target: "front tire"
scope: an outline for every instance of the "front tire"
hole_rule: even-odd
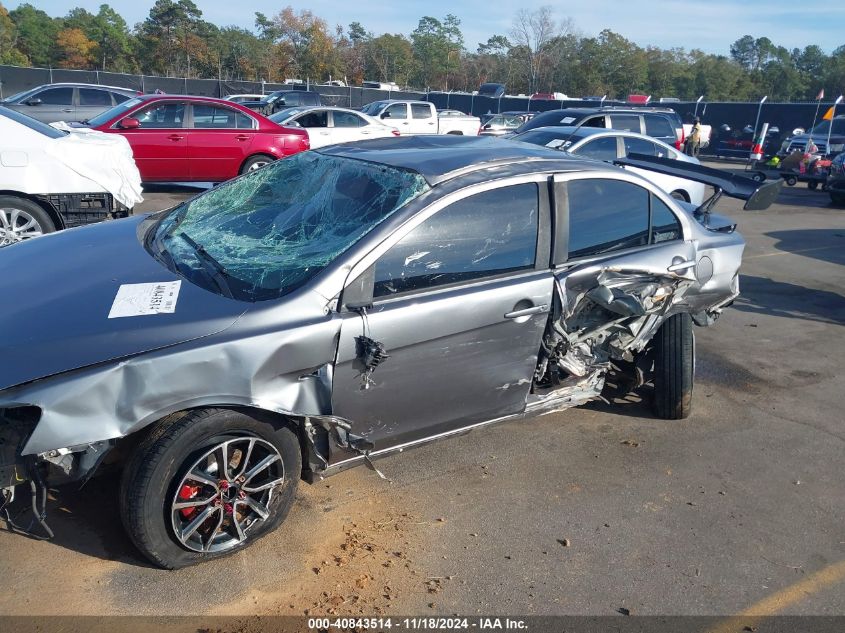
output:
[[[174,569],[225,556],[240,550],[277,527],[285,518],[291,507],[301,471],[301,454],[297,438],[291,429],[274,425],[250,413],[225,409],[202,409],[191,411],[179,419],[166,418],[158,423],[136,449],[124,472],[120,493],[121,516],[129,538],[145,557],[160,567]]]
[[[13,196],[0,196],[0,247],[54,232],[56,227],[53,221],[45,210],[33,201]]]
[[[654,365],[654,411],[657,416],[664,419],[684,419],[690,415],[694,377],[694,342],[691,316],[685,313],[675,315],[666,320],[658,331],[654,339],[655,360]]]

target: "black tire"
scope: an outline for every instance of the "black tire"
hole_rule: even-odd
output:
[[[241,167],[240,174],[244,174],[248,172],[264,166],[274,161],[276,159],[270,155],[258,154],[248,158]]]
[[[37,223],[36,231],[40,231],[41,234],[51,233],[56,231],[56,225],[48,213],[39,205],[33,201],[15,196],[9,196],[5,195],[0,197],[0,213],[11,215],[10,211],[19,211],[22,215],[18,216],[17,226],[21,226],[23,219],[27,216]],[[4,229],[4,218],[0,218],[0,246],[20,240],[7,235]],[[30,238],[24,237],[21,239],[28,239]]]
[[[787,185],[791,187],[796,185],[798,181],[797,177],[791,176],[785,179]]]
[[[167,569],[175,569],[222,557],[238,551],[279,526],[290,510],[301,473],[301,450],[296,436],[290,428],[272,424],[249,412],[225,409],[200,409],[192,411],[177,419],[167,418],[159,422],[136,448],[124,471],[120,492],[120,505],[122,521],[129,537],[142,554],[154,564]],[[245,441],[255,438],[273,447],[281,458],[284,481],[272,489],[265,510],[269,511],[267,518],[247,524],[243,540],[220,551],[197,551],[190,549],[176,537],[174,516],[181,510],[173,510],[172,505],[188,471],[207,452],[222,441],[236,440]],[[231,524],[231,507],[240,501],[229,501],[226,512],[211,515]],[[231,532],[219,532],[215,529],[208,541],[213,541],[214,535],[231,537]],[[249,464],[247,455],[243,469]]]
[[[690,415],[694,377],[694,345],[691,316],[687,314],[678,314],[667,319],[658,331],[654,339],[654,410],[656,415],[663,419],[684,419]]]
[[[837,194],[831,192],[830,194],[831,202],[835,205],[841,206],[845,206],[845,194]]]

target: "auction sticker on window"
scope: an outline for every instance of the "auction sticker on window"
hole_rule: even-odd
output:
[[[122,284],[119,288],[108,316],[109,319],[115,318],[174,313],[181,285],[181,280],[167,282],[132,284]]]

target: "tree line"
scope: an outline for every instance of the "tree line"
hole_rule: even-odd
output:
[[[358,22],[334,26],[310,11],[285,7],[274,15],[255,14],[255,30],[211,24],[192,0],[156,0],[146,19],[130,28],[115,9],[104,3],[95,14],[79,7],[58,18],[28,3],[9,11],[0,4],[0,63],[27,66],[85,69],[180,77],[277,82],[292,78],[321,82],[335,78],[358,86],[362,80],[388,81],[417,89],[473,91],[483,82],[505,82],[509,93],[562,92],[575,97],[599,95],[618,99],[632,93],[692,100],[703,94],[710,101],[758,100],[764,94],[774,101],[814,100],[823,88],[834,98],[845,91],[845,44],[828,54],[815,44],[789,50],[765,37],[744,36],[731,45],[728,55],[709,54],[697,49],[643,47],[610,29],[593,36],[582,34],[570,19],[557,20],[551,7],[517,10],[509,33],[494,35],[473,48],[465,42],[460,19],[451,14],[441,18],[424,16],[410,34],[374,34]]]

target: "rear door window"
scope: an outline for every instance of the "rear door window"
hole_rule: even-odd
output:
[[[112,103],[111,94],[105,90],[79,88],[79,106],[100,106],[106,108],[111,107]]]
[[[441,210],[406,235],[375,263],[374,297],[387,297],[400,293],[425,290],[448,284],[468,281],[533,268],[536,260],[539,210],[538,186],[533,182],[495,189],[469,196]]]
[[[588,141],[574,152],[578,155],[605,161],[614,161],[617,157],[617,140],[615,136],[605,136]]]
[[[252,119],[237,111],[226,108],[203,104],[193,104],[193,127],[199,129],[225,129],[248,128],[252,128]]]
[[[632,153],[641,154],[652,156],[656,155],[656,147],[654,143],[645,139],[639,138],[623,137],[625,152],[625,157]]]
[[[614,114],[616,113],[610,115],[611,126],[610,127],[614,129],[634,132],[639,133],[641,132],[640,116],[635,114]]]
[[[649,190],[631,183],[608,179],[581,179],[568,182],[569,232],[569,259],[606,253],[628,248],[647,245],[649,241]]]
[[[368,125],[362,117],[350,112],[333,111],[332,115],[334,127],[345,128],[353,128],[362,127]]]
[[[425,119],[432,118],[432,110],[430,106],[426,104],[411,104],[411,113],[413,119]]]
[[[668,119],[662,116],[654,115],[645,115],[646,133],[649,136],[657,138],[674,138],[676,133]]]

